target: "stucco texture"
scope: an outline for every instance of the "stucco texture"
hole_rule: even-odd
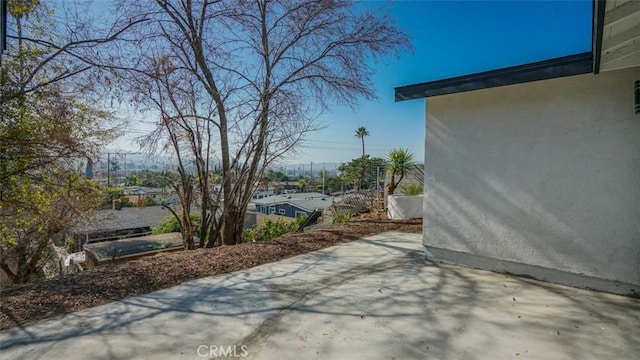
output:
[[[435,97],[427,99],[425,159],[424,244],[427,248],[451,250],[459,253],[529,265],[634,285],[640,292],[640,115],[634,114],[634,80],[640,79],[640,67],[595,75],[588,74]]]

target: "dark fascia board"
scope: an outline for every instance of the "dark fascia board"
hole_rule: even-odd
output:
[[[546,60],[527,64],[445,79],[399,87],[395,88],[395,102],[442,95],[483,89],[542,80],[588,73],[593,72],[593,52],[589,51],[583,53]]]
[[[604,21],[606,6],[606,0],[594,0],[593,5],[593,17],[592,42],[593,58],[593,73],[598,74],[601,60],[602,42],[603,37]]]

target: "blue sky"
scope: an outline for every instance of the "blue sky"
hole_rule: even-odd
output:
[[[536,0],[495,1],[393,1],[391,10],[400,28],[411,37],[415,51],[403,53],[399,59],[389,59],[384,63],[375,65],[377,72],[373,80],[379,101],[363,101],[355,111],[345,107],[335,107],[319,119],[327,128],[310,135],[300,153],[289,159],[283,159],[284,163],[301,163],[346,162],[361,155],[361,141],[353,136],[359,126],[367,127],[371,135],[365,138],[366,153],[383,158],[390,148],[405,147],[414,153],[416,161],[424,158],[424,99],[394,103],[394,87],[468,74],[588,51],[591,49],[591,0],[540,1]],[[375,8],[387,6],[385,1],[364,1],[362,6]],[[115,147],[134,149],[129,139],[120,139]]]
[[[365,138],[366,153],[382,157],[389,149],[400,146],[409,148],[420,161],[424,156],[424,100],[416,100],[394,103],[394,87],[451,77],[558,57],[591,50],[591,0],[532,1],[397,1],[393,3],[392,12],[399,25],[412,39],[414,47],[413,53],[405,53],[398,59],[389,59],[386,64],[377,64],[378,69],[374,81],[379,100],[375,102],[363,102],[356,111],[346,108],[336,107],[320,119],[327,127],[323,130],[310,136],[300,156],[287,162],[345,162],[361,155],[361,144],[353,135],[358,126],[365,126],[371,134]],[[365,6],[381,6],[384,2],[368,1]]]

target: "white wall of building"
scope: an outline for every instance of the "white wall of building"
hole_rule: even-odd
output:
[[[529,275],[546,280],[630,295],[640,293],[640,115],[634,114],[634,80],[640,80],[640,67],[593,75],[589,74],[427,98],[425,160],[424,243],[428,258],[457,262],[472,266]]]
[[[422,195],[409,196],[401,195],[389,195],[387,198],[387,214],[390,219],[397,220],[420,219],[423,215],[423,205],[424,201]]]

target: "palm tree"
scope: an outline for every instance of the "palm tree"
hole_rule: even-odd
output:
[[[391,174],[390,182],[388,185],[388,195],[393,195],[397,187],[402,180],[409,172],[413,165],[413,154],[408,149],[400,147],[402,148],[391,149],[386,156],[388,163],[388,170]],[[397,182],[396,180],[396,176],[398,176]]]
[[[366,128],[361,126],[356,131],[354,136],[357,138],[361,139],[362,143],[362,153],[363,157],[365,154],[364,136],[368,136],[370,135],[367,129]]]

